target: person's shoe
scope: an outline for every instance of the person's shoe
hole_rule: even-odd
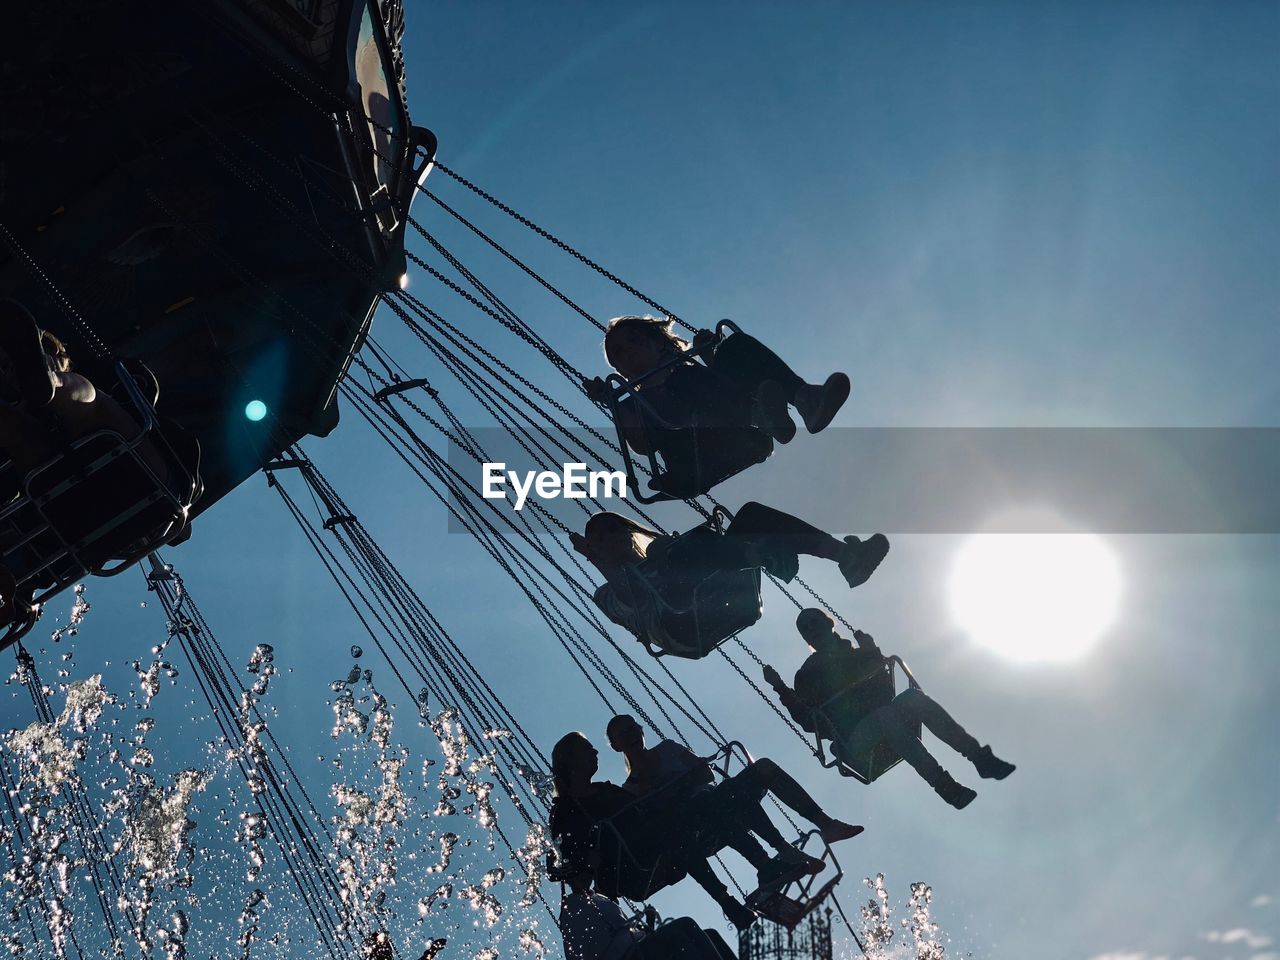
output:
[[[809,433],[814,434],[819,433],[829,425],[836,414],[847,400],[851,390],[850,378],[845,374],[838,372],[832,374],[823,385],[806,384],[797,390],[795,398],[795,405],[802,418]]]
[[[956,809],[963,809],[976,798],[977,792],[957,782],[948,773],[944,773],[937,784],[932,785],[939,796]]]
[[[779,443],[784,444],[789,443],[796,435],[796,426],[790,415],[786,396],[781,384],[773,380],[767,380],[760,384],[755,393],[752,414],[753,423]]]
[[[787,846],[778,853],[776,859],[784,863],[802,866],[808,874],[815,874],[821,872],[823,868],[823,861],[793,846]]]
[[[832,820],[829,824],[821,829],[820,834],[825,843],[830,844],[855,837],[864,832],[864,826],[851,824],[838,820]]]
[[[1016,770],[1016,766],[995,756],[990,746],[986,745],[980,748],[974,756],[970,758],[980,776],[985,779],[1003,780]]]
[[[724,907],[723,911],[725,916],[737,930],[744,931],[753,925],[757,918],[756,914],[744,905],[734,902]]]
[[[889,550],[889,541],[882,533],[876,533],[864,541],[855,536],[844,537],[846,547],[839,562],[839,568],[851,588],[859,586],[869,578],[887,554]]]
[[[821,872],[823,866],[822,861],[809,857],[802,861],[789,862],[778,856],[757,871],[758,888],[770,887],[780,889],[796,880]]]

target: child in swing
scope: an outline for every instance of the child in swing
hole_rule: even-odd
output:
[[[628,446],[638,454],[660,453],[666,466],[666,475],[656,479],[655,488],[683,497],[703,493],[723,474],[737,472],[728,464],[761,462],[770,454],[773,442],[789,443],[797,430],[789,408],[794,407],[810,434],[825,430],[849,396],[850,382],[846,373],[834,372],[822,383],[808,383],[759,340],[739,331],[723,337],[709,331],[699,331],[691,344],[673,333],[673,320],[642,316],[622,316],[610,321],[603,344],[608,363],[623,377],[634,383],[634,393],[647,410],[627,401],[617,407],[620,428]],[[596,377],[583,384],[589,399],[607,404],[613,391],[605,380]],[[685,354],[691,349],[701,352],[701,361]]]

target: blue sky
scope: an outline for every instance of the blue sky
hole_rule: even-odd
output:
[[[412,115],[438,134],[442,159],[698,324],[732,316],[815,377],[838,364],[856,385],[838,426],[1276,426],[1278,331],[1280,13],[1274,4],[630,4],[436,3],[409,8],[405,48]],[[900,536],[876,578],[853,594],[821,567],[803,573],[850,618],[909,661],[928,690],[1020,769],[958,814],[903,769],[866,788],[819,769],[721,662],[676,664],[712,715],[760,755],[781,760],[837,815],[868,825],[866,836],[844,845],[846,903],[858,903],[860,878],[881,871],[900,900],[913,880],[929,881],[951,955],[988,959],[1274,958],[1280,950],[1280,784],[1276,754],[1280,550],[1274,537],[1151,537],[1110,538],[1126,582],[1119,622],[1088,657],[1067,665],[1009,664],[964,637],[947,611],[946,582],[959,537]],[[446,534],[443,512],[350,415],[332,437],[308,448],[544,748],[575,727],[602,741],[606,712],[505,579],[466,537]],[[203,518],[190,544],[171,553],[225,644],[246,659],[255,642],[272,641],[287,672],[272,687],[276,730],[319,797],[329,788],[327,685],[346,671],[357,628],[263,481],[251,480]],[[71,667],[73,677],[112,660],[118,685],[163,632],[135,574],[88,586],[93,605]],[[600,369],[599,339],[589,326],[458,241],[494,273],[497,291],[581,370]],[[602,319],[640,305],[494,217],[485,221]],[[424,276],[410,289],[563,399],[571,399],[537,356]],[[202,763],[202,733],[181,685],[157,699],[165,726],[159,769]],[[747,643],[787,675],[803,658],[786,599],[772,594]],[[431,377],[470,423],[485,423],[387,314],[374,327],[414,372]],[[785,453],[717,491],[726,504],[750,499],[754,483],[789,482],[800,505],[811,483],[840,484],[840,477],[788,476]],[[658,898],[659,909],[721,923],[707,899],[687,884]],[[0,702],[4,727],[28,721],[18,697]],[[437,175],[429,183],[450,201],[466,199]],[[195,819],[216,836],[213,802]],[[414,214],[440,222],[424,201]]]

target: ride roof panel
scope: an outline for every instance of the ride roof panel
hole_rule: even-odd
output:
[[[412,127],[404,99],[401,4],[361,0],[216,0],[199,4],[74,1],[27,5],[12,12],[6,33],[23,39],[6,58],[0,104],[0,217],[47,280],[12,250],[0,248],[0,295],[18,298],[68,342],[74,358],[87,368],[94,355],[56,304],[51,288],[60,291],[115,356],[137,358],[153,369],[161,385],[159,409],[194,434],[202,444],[206,494],[195,509],[206,509],[285,446],[308,434],[326,435],[337,423],[335,387],[362,340],[381,292],[395,288],[404,270],[403,224],[416,184],[435,145],[428,132]],[[245,419],[245,405],[256,398],[271,412],[261,424]]]

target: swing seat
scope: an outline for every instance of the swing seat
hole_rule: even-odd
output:
[[[816,724],[815,745],[823,767],[836,768],[842,775],[870,784],[901,762],[901,756],[883,740],[875,744],[869,752],[857,753],[851,742],[855,728],[847,729],[840,719],[848,705],[871,694],[883,697],[886,692],[891,700],[897,690],[896,674],[899,670],[907,680],[908,689],[919,689],[919,685],[900,657],[896,655],[890,657],[870,675],[833,696],[814,711]],[[919,723],[915,723],[910,731],[918,738],[922,731]],[[827,759],[823,740],[829,740],[831,757]]]
[[[692,362],[712,352],[727,330],[738,333],[740,329],[730,321],[722,320],[716,327],[716,339],[699,347],[693,347],[629,382],[615,373],[606,380],[612,388],[609,405],[632,495],[640,502],[646,504],[673,499],[690,499],[704,494],[723,481],[769,458],[773,451],[773,440],[767,433],[753,426],[728,427],[700,425],[695,418],[690,423],[674,423],[663,417],[644,396],[642,386],[656,375],[678,364]],[[645,485],[640,482],[625,426],[637,427],[644,433],[648,452],[644,454],[651,477]],[[654,492],[648,494],[641,492],[647,488]]]
[[[821,858],[826,866],[822,872],[785,883],[765,885],[746,897],[746,905],[765,919],[791,930],[820,906],[831,893],[842,878],[843,872],[830,845],[821,840],[820,831],[813,830],[802,834],[793,845],[802,851],[816,839],[823,848]]]
[[[639,798],[598,826],[592,854],[592,866],[597,891],[611,898],[624,897],[636,901],[647,900],[659,891],[682,880],[688,873],[678,855],[681,845],[670,843],[661,830],[669,816],[663,805],[670,797],[657,797],[657,791],[647,797]]]
[[[112,429],[102,429],[73,442],[55,456],[18,478],[8,463],[0,468],[15,494],[0,510],[0,558],[17,585],[16,597],[32,596],[31,606],[16,605],[0,641],[0,649],[19,639],[34,624],[40,604],[89,574],[111,577],[161,545],[185,536],[189,509],[201,492],[198,443],[174,424],[161,425],[144,393],[150,372],[118,362],[115,368],[116,380],[106,391],[121,396],[142,429],[131,439]]]
[[[619,597],[631,615],[617,615],[602,592],[611,589],[606,586],[596,593],[596,602],[609,617],[627,627],[654,657],[669,655],[687,659],[703,659],[728,639],[758,622],[762,615],[760,568],[718,569],[714,559],[722,554],[720,543],[726,511],[719,507],[710,520],[675,538],[662,557],[653,557],[626,569],[625,599]]]

